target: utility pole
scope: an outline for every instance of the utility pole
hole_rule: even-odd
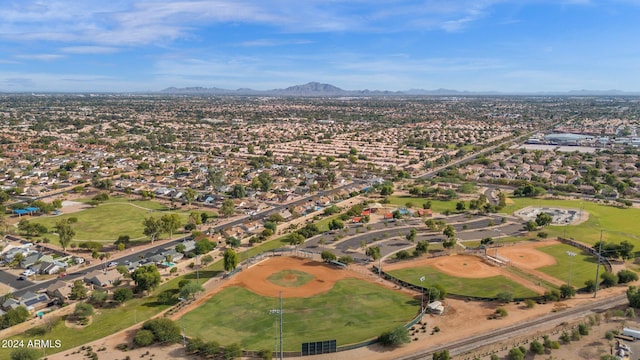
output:
[[[596,273],[595,284],[594,298],[598,297],[597,296],[598,287],[599,271],[602,249],[602,236],[603,232],[601,229],[600,233],[599,250],[598,252],[597,263]]]

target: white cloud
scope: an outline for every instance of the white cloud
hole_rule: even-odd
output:
[[[75,54],[109,54],[119,52],[121,49],[115,47],[97,46],[72,46],[68,47],[64,47],[59,50],[64,53]]]
[[[54,61],[59,59],[64,58],[64,55],[56,54],[20,54],[14,56],[15,58],[27,60],[49,61]]]

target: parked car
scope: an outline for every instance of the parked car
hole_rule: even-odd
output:
[[[26,280],[26,277],[22,275],[18,277],[17,280],[22,281],[22,280]]]
[[[26,270],[22,273],[21,274],[21,275],[26,276],[30,276],[35,274],[34,270],[28,269]]]

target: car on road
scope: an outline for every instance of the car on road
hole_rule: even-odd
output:
[[[111,261],[113,262],[109,262],[107,265],[107,267],[114,267],[119,265],[119,263],[115,261]]]
[[[18,277],[17,280],[22,281],[22,280],[26,280],[26,276],[21,275],[21,276]]]

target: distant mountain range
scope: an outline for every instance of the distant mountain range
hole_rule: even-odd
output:
[[[256,90],[248,88],[240,88],[235,90],[218,88],[192,87],[181,88],[171,87],[161,90],[160,93],[169,94],[212,95],[285,96],[322,97],[337,97],[352,96],[356,97],[377,96],[474,96],[489,95],[487,96],[512,95],[553,96],[633,96],[640,95],[640,92],[627,92],[616,90],[576,90],[564,92],[549,92],[511,93],[491,91],[477,92],[446,89],[425,90],[423,89],[412,89],[404,91],[370,90],[345,90],[330,84],[326,84],[317,82],[311,82],[301,85],[296,85],[283,89],[261,90]]]

